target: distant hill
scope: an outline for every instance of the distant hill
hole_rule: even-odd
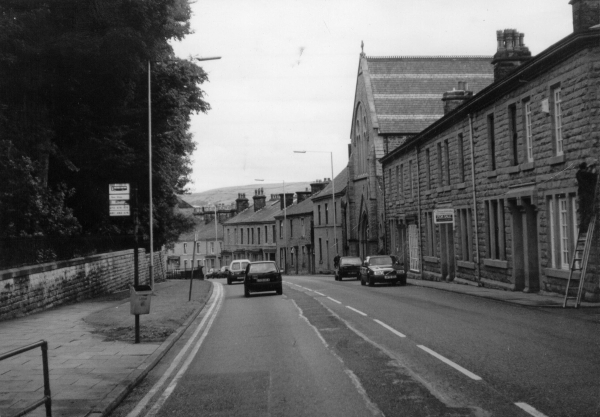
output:
[[[282,183],[273,183],[269,184],[261,183],[256,184],[219,188],[197,193],[181,195],[179,197],[186,202],[194,206],[204,206],[216,204],[230,204],[235,202],[239,193],[245,193],[252,206],[252,197],[256,189],[263,188],[264,194],[268,197],[272,194],[282,194]],[[310,190],[310,182],[297,182],[293,183],[285,183],[285,189],[286,193],[294,193],[298,191]]]

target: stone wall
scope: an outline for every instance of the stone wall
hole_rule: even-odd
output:
[[[126,289],[134,282],[134,250],[122,251],[69,260],[11,269],[0,271],[0,321],[26,315],[65,304],[112,293]],[[154,282],[159,282],[165,279],[166,261],[165,251],[154,252]],[[138,260],[140,285],[149,283],[149,265],[150,255],[140,248]]]

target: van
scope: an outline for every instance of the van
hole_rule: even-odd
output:
[[[247,266],[251,261],[247,259],[236,259],[238,260],[233,260],[230,264],[228,273],[227,278],[227,284],[231,286],[232,282],[239,281],[244,282],[245,271]]]

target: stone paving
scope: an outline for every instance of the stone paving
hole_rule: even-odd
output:
[[[104,302],[86,301],[7,321],[0,322],[0,352],[4,353],[43,340],[48,341],[48,350],[53,416],[100,416],[141,377],[149,366],[159,360],[187,324],[199,313],[200,308],[186,320],[185,324],[162,343],[139,343],[105,340],[104,336],[94,333],[95,328],[84,321],[85,317],[101,310],[129,303],[129,298],[120,301]],[[41,348],[37,348],[0,362],[0,416],[5,417],[13,415],[44,395],[44,386]],[[160,303],[175,303],[184,293],[187,302],[187,281],[172,282],[155,284],[160,296],[152,298],[152,302],[157,309]],[[34,416],[45,416],[45,407],[42,405],[28,415]],[[141,322],[148,316],[141,316]]]

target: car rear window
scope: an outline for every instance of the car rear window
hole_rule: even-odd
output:
[[[372,265],[389,265],[393,264],[391,257],[387,256],[385,257],[377,257],[371,258],[369,264]]]
[[[340,261],[340,265],[361,265],[362,263],[361,259],[359,258],[342,258]]]
[[[249,270],[250,273],[257,273],[274,272],[278,272],[274,263],[259,263],[257,264],[251,264]]]

